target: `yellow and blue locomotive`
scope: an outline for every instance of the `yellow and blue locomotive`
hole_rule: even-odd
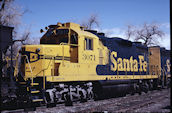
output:
[[[27,103],[31,101],[33,103],[42,102],[48,104],[53,104],[61,102],[72,105],[72,101],[78,100],[83,101],[90,99],[97,99],[102,98],[106,96],[121,95],[125,95],[127,93],[141,93],[142,91],[146,92],[153,89],[158,87],[159,85],[164,86],[170,84],[170,51],[160,47],[156,46],[152,47],[148,47],[138,42],[133,42],[116,37],[110,38],[106,37],[103,33],[99,33],[93,30],[84,30],[84,27],[74,23],[57,23],[57,25],[50,25],[46,28],[47,30],[40,40],[40,45],[23,45],[20,51],[21,59],[21,64],[19,68],[20,72],[15,76],[19,87],[17,93],[19,98]],[[112,93],[104,93],[109,91]],[[45,32],[42,29],[41,32]]]

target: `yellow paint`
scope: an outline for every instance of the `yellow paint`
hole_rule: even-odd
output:
[[[115,71],[119,70],[117,71],[126,71],[131,72],[135,71],[133,72],[138,72],[138,62],[135,58],[133,61],[133,56],[130,57],[130,59],[123,58],[123,59],[119,57],[117,57],[117,52],[113,51],[112,53],[111,51],[111,62],[112,62],[111,66],[111,70],[115,72]],[[148,62],[144,61],[144,56],[139,55],[138,57],[139,59],[139,64],[140,66],[139,71],[142,72],[144,71],[145,73],[147,70],[147,63]],[[117,59],[117,60],[115,59],[116,57]]]
[[[115,59],[113,58],[116,57],[117,57],[117,52],[114,52],[114,50],[111,54],[111,60],[113,64],[112,66],[111,64],[111,69],[112,71],[116,71],[117,69],[117,63]]]
[[[31,101],[36,102],[45,101],[43,99],[36,99]]]
[[[36,91],[31,91],[31,93],[39,93],[41,91],[38,90]]]
[[[148,62],[144,61],[144,56],[139,55],[138,58],[139,56],[139,62],[140,66],[139,70],[140,72],[145,71],[146,73],[147,69],[147,63]]]
[[[134,59],[133,64],[134,64],[133,67],[134,71],[133,69],[134,72],[138,72],[138,63],[136,59]]]
[[[157,75],[101,75],[97,75],[96,70],[97,65],[105,65],[109,63],[109,54],[111,54],[110,57],[111,62],[112,61],[113,65],[110,67],[112,71],[125,71],[138,72],[138,70],[142,71],[146,71],[147,64],[144,60],[144,56],[139,56],[139,62],[135,59],[132,56],[128,59],[117,58],[117,52],[114,51],[110,53],[107,47],[104,46],[97,36],[91,33],[82,30],[78,24],[70,23],[65,23],[64,25],[60,25],[55,27],[53,33],[57,33],[56,32],[57,29],[68,29],[70,33],[64,36],[68,36],[68,43],[51,44],[29,45],[25,45],[21,48],[25,48],[25,51],[30,52],[31,52],[30,57],[30,62],[26,62],[22,65],[25,69],[24,74],[25,80],[32,77],[31,72],[32,70],[33,78],[35,78],[39,76],[43,77],[45,76],[47,81],[54,82],[80,81],[84,81],[105,80],[111,80],[134,79],[144,79],[157,78]],[[88,38],[92,40],[92,50],[87,50],[86,48],[86,44],[85,39]],[[77,44],[72,44],[71,41],[72,35],[69,34],[71,33],[76,34],[78,40]],[[42,42],[47,41],[48,43],[49,38],[47,38],[45,34],[41,39]],[[55,41],[53,42],[58,42],[58,41],[57,37],[51,37]],[[60,64],[58,68],[56,67],[55,69],[55,64]],[[40,50],[37,54],[36,51],[37,49],[41,49]],[[75,55],[77,59],[72,59]],[[142,66],[140,67],[142,68],[138,69],[138,65]],[[29,67],[29,63],[30,63],[31,69]],[[57,74],[55,76],[55,70]]]

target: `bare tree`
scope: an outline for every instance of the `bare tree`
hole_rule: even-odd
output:
[[[133,37],[132,36],[135,34],[134,26],[130,25],[127,25],[127,29],[125,33],[128,40],[131,40],[129,39]]]
[[[96,14],[92,14],[92,15],[89,16],[91,17],[87,18],[89,19],[81,23],[82,26],[87,27],[85,28],[90,30],[94,28],[93,27],[94,25],[98,27],[99,27],[100,24],[99,23],[98,16]]]
[[[31,34],[30,30],[26,27],[26,30],[23,32],[18,32],[18,27],[22,24],[21,20],[22,16],[26,13],[27,10],[24,10],[24,11],[16,4],[15,0],[0,0],[0,25],[14,27],[13,34],[13,52],[12,56],[15,57],[18,51],[21,46],[21,45],[26,44],[30,43],[29,42],[30,34]],[[5,50],[4,57],[12,55],[11,54],[11,49],[9,48],[6,52]]]
[[[160,31],[160,27],[159,25],[154,23],[150,24],[144,23],[143,26],[139,27],[141,28],[136,27],[132,27],[130,26],[132,25],[128,26],[127,32],[126,30],[126,35],[128,38],[129,40],[131,37],[135,40],[133,41],[139,41],[143,42],[144,45],[149,45],[147,46],[154,45],[159,45],[159,41],[157,40],[162,39],[163,35],[164,37],[164,33],[161,29]]]
[[[16,27],[21,23],[21,18],[24,12],[22,12],[20,8],[15,4],[14,0],[1,0],[0,3],[0,25],[2,25]]]

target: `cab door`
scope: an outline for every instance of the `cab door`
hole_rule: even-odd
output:
[[[78,63],[78,37],[77,33],[76,33],[73,31],[71,31],[70,42],[70,62],[77,63]]]

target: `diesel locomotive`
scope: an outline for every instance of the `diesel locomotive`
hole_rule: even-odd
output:
[[[78,24],[72,23],[58,23],[55,25],[49,25],[46,29],[47,31],[40,30],[46,33],[41,37],[39,45],[23,45],[19,52],[18,66],[16,66],[14,75],[17,87],[16,91],[17,99],[18,100],[24,103],[38,104],[54,105],[57,103],[64,103],[71,106],[73,101],[86,101],[90,99],[95,99],[95,100],[116,95],[124,95],[128,93],[134,94],[144,92],[155,89],[159,87],[170,86],[170,80],[171,76],[170,71],[170,50],[157,46],[148,47],[140,42],[131,42],[131,41],[116,37],[107,37],[102,33],[92,30],[86,30]]]

